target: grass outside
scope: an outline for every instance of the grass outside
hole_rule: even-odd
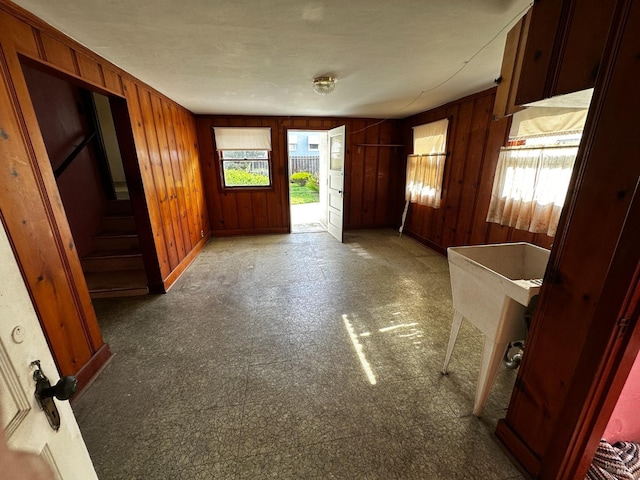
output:
[[[319,194],[303,186],[290,183],[290,204],[295,205],[319,202]]]

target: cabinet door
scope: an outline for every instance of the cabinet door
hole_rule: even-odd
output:
[[[562,94],[570,93],[593,87],[602,55],[613,13],[614,2],[604,2],[600,0],[566,0],[562,2],[554,0],[539,0],[533,5],[521,72],[521,78],[517,86],[515,104],[521,105]]]
[[[498,85],[495,99],[493,115],[495,120],[508,116],[522,109],[521,107],[516,106],[515,94],[519,83],[531,15],[531,9],[509,32],[507,36],[500,75],[500,78],[496,81]]]
[[[571,26],[565,37],[564,48],[560,57],[559,67],[551,81],[552,96],[593,88],[600,65],[606,40],[613,15],[615,2],[598,0],[582,0],[573,3],[570,18]]]

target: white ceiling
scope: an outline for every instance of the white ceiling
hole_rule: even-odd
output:
[[[499,74],[506,33],[528,6],[529,0],[182,0],[13,0],[20,5],[86,46],[194,112],[204,114],[291,115],[402,118],[488,88]],[[324,98],[313,92],[311,82],[314,77],[327,74],[337,76],[336,90]]]

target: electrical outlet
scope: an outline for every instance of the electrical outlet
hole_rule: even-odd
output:
[[[205,234],[204,236],[204,230],[201,230],[201,238],[204,238]]]

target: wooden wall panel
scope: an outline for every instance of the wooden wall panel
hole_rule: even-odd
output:
[[[346,126],[347,140],[345,162],[345,228],[390,227],[398,222],[398,172],[404,153],[402,148],[387,146],[399,142],[399,121],[387,120],[383,122],[371,119],[290,117],[199,116],[196,121],[200,150],[200,155],[212,233],[216,235],[231,235],[265,233],[285,233],[290,231],[287,148],[286,134],[288,129],[301,130],[326,130],[342,125]],[[215,149],[212,130],[214,126],[263,126],[272,128],[272,189],[251,192],[247,190],[230,191],[221,189],[220,166]]]
[[[105,86],[105,81],[101,66],[99,63],[83,54],[76,51],[75,56],[77,61],[79,74],[85,80],[95,85]]]
[[[50,72],[71,77],[79,86],[111,96],[113,105],[121,105],[114,114],[120,121],[124,120],[122,142],[129,147],[125,168],[132,183],[132,191],[142,198],[134,203],[136,222],[148,227],[148,242],[153,261],[145,261],[152,291],[165,292],[188,265],[207,240],[209,233],[209,217],[203,191],[195,119],[192,114],[116,66],[108,62],[23,9],[5,0],[0,0],[0,82],[9,96],[2,101],[2,127],[6,132],[12,124],[19,130],[2,146],[10,149],[0,159],[0,172],[11,173],[12,161],[26,166],[26,159],[31,159],[33,168],[21,172],[19,189],[1,189],[0,194],[0,211],[5,219],[8,234],[19,248],[15,251],[61,373],[80,375],[81,386],[86,384],[110,355],[102,339],[60,199],[20,65],[25,58],[31,65],[40,64]]]
[[[496,89],[491,89],[405,119],[402,126],[404,143],[408,145],[407,154],[412,152],[412,127],[449,117],[448,153],[443,181],[442,203],[440,209],[411,204],[404,231],[429,246],[443,253],[449,247],[469,244],[498,243],[512,241],[525,241],[549,248],[554,239],[542,234],[537,235],[486,222],[494,175],[500,148],[506,143],[510,119],[492,121],[492,112]],[[399,177],[404,184],[404,172]]]
[[[43,52],[42,59],[55,66],[59,69],[68,73],[75,75],[79,74],[74,52],[69,46],[44,33],[40,33],[39,36]]]
[[[485,187],[490,184],[492,186],[497,163],[499,149],[507,143],[511,119],[509,118],[502,118],[502,119],[490,122],[488,128],[487,143],[484,156],[480,165],[480,177],[476,186],[475,208],[478,214],[473,217],[473,221],[469,243],[473,245],[487,243],[487,236],[490,225],[496,225],[486,222],[486,217],[482,215],[482,212],[487,212],[489,207],[491,196],[491,189]]]
[[[476,206],[478,195],[479,179],[482,172],[482,165],[486,150],[490,120],[490,113],[493,109],[492,96],[486,96],[478,99],[475,106],[471,125],[471,129],[467,147],[467,152],[462,179],[458,215],[455,227],[454,243],[458,245],[470,244],[471,233],[473,224],[473,215],[476,210]]]
[[[107,89],[116,93],[124,97],[124,93],[121,80],[120,75],[111,69],[103,66],[102,70],[104,77],[104,84]]]
[[[3,43],[10,40],[14,46],[19,46],[22,52],[34,58],[38,58],[40,55],[38,38],[37,31],[30,25],[7,12],[0,10],[0,30],[7,32],[11,32],[10,38],[3,39]]]

